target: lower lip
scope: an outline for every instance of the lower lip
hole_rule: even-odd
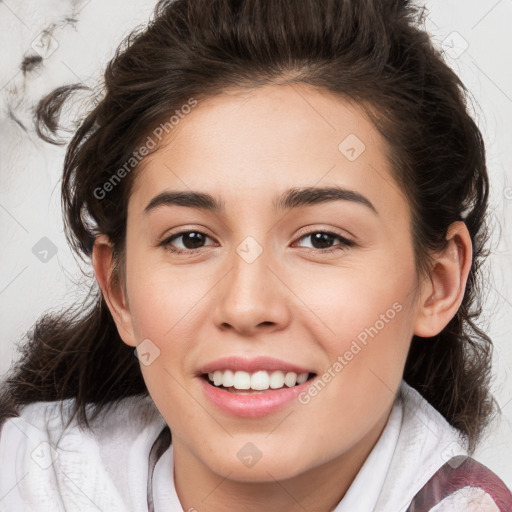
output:
[[[206,397],[221,410],[232,415],[243,417],[261,417],[269,415],[281,409],[292,402],[311,382],[313,378],[302,384],[289,388],[284,388],[251,394],[237,394],[209,384],[204,378],[200,377],[201,384]]]

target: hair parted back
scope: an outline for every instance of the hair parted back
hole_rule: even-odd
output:
[[[465,221],[473,243],[473,262],[460,310],[439,335],[429,339],[414,337],[403,377],[456,427],[474,447],[496,406],[489,391],[492,340],[474,323],[481,312],[480,275],[488,234],[486,216],[489,188],[482,135],[467,110],[467,90],[421,27],[426,11],[405,0],[161,0],[155,8],[155,15],[145,30],[136,30],[126,38],[105,70],[103,98],[85,118],[67,147],[62,184],[62,201],[67,238],[76,252],[88,260],[96,234],[105,233],[113,243],[117,271],[112,278],[122,280],[127,205],[137,168],[131,172],[101,200],[93,192],[109,180],[153,129],[191,98],[202,99],[216,95],[228,88],[252,88],[268,84],[308,84],[361,105],[386,141],[395,178],[408,199],[412,212],[412,232],[418,272],[427,272],[430,252],[443,249],[448,225],[457,220]],[[103,410],[123,397],[148,393],[132,348],[123,343],[96,282],[84,307],[75,307],[58,314],[44,314],[28,335],[19,360],[11,370],[0,394],[0,420],[17,415],[24,404],[74,398],[73,416],[85,426]],[[41,101],[37,114],[38,134],[53,143],[61,108],[78,84],[59,88]]]

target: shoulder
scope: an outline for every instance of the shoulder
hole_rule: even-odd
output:
[[[485,466],[472,458],[463,456],[458,456],[451,459],[440,468],[436,472],[416,495],[409,506],[409,512],[438,512],[458,510],[466,512],[476,511],[485,512],[509,512],[512,508],[512,495],[504,483],[498,476]]]
[[[9,511],[34,509],[51,511],[72,510],[89,510],[91,504],[90,497],[100,496],[101,504],[94,504],[105,510],[129,510],[124,504],[124,499],[142,500],[145,489],[136,488],[144,469],[140,463],[141,457],[147,457],[151,444],[165,425],[164,421],[150,398],[145,396],[123,398],[100,413],[91,423],[91,429],[81,428],[74,419],[68,426],[73,400],[50,402],[38,402],[25,406],[18,417],[6,419],[0,430],[0,495],[2,499],[2,510]],[[122,478],[124,472],[133,478],[135,487],[126,491],[125,487],[132,483],[129,478]],[[130,471],[138,458],[137,470]]]
[[[468,456],[466,439],[446,421],[446,419],[413,388],[403,382],[396,400],[402,405],[403,415],[398,440],[385,483],[380,496],[378,510],[388,510],[390,503],[401,512],[501,512],[512,510],[512,496],[503,482],[488,468]]]
[[[107,444],[110,439],[136,437],[143,431],[162,424],[163,420],[150,397],[146,395],[139,395],[124,398],[108,404],[95,418],[89,421],[90,428],[81,427],[75,417],[70,421],[73,405],[73,399],[49,402],[37,402],[24,406],[17,417],[7,419],[0,427],[0,446],[10,446],[14,443],[29,446],[31,440],[45,441],[55,445],[59,445],[66,442],[67,438],[78,438],[92,440],[100,444]],[[92,410],[91,404],[87,408],[89,414]]]
[[[468,455],[466,439],[430,404],[414,389],[403,380],[396,400],[401,405],[403,413],[397,443],[379,499],[376,510],[389,510],[390,504],[402,512],[424,512],[419,508],[408,508],[416,496],[442,467],[454,477],[461,476],[461,471],[449,472],[455,461],[473,461]],[[451,498],[468,505],[477,498],[466,490]],[[476,474],[477,479],[485,479],[494,474],[485,467],[486,471]],[[440,506],[440,499],[424,510],[430,511],[433,506]],[[473,509],[466,505],[463,512],[469,512]],[[443,508],[431,510],[441,512]],[[453,507],[445,510],[459,510]],[[489,510],[482,507],[482,512]],[[482,493],[483,499],[488,500]],[[489,511],[494,511],[491,507]]]

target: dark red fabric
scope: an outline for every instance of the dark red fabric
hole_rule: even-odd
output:
[[[469,457],[458,456],[452,458],[439,469],[415,496],[406,512],[427,512],[444,499],[458,490],[468,486],[482,489],[493,499],[501,512],[512,512],[512,494],[500,478],[485,466]]]

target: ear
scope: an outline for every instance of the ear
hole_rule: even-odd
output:
[[[96,237],[93,249],[92,258],[95,275],[106,303],[115,322],[120,336],[127,345],[136,346],[132,320],[127,298],[125,294],[124,288],[121,283],[113,283],[112,278],[113,270],[112,245],[106,235],[100,235]]]
[[[465,288],[472,262],[472,244],[470,235],[464,222],[458,221],[451,224],[447,232],[446,238],[447,242],[445,249],[433,255],[434,261],[430,274],[423,284],[418,303],[419,310],[416,318],[414,334],[421,337],[431,337],[439,334],[442,330],[456,314],[464,297]]]

